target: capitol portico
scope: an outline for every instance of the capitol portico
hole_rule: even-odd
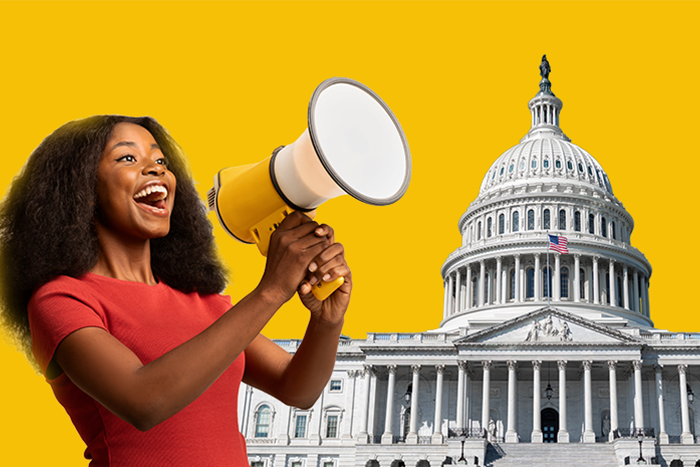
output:
[[[655,329],[650,316],[649,282],[653,271],[643,253],[630,244],[635,221],[613,193],[611,182],[598,161],[564,135],[559,124],[563,102],[552,93],[549,63],[542,58],[540,91],[529,102],[531,129],[518,144],[504,152],[487,171],[477,196],[457,223],[463,242],[446,260],[441,270],[445,288],[443,318],[438,329],[420,333],[369,333],[366,339],[340,339],[335,369],[328,387],[310,410],[293,409],[259,391],[243,385],[239,399],[239,420],[252,467],[433,466],[456,463],[504,467],[518,465],[620,466],[631,463],[694,466],[700,459],[700,426],[695,393],[700,394],[700,334],[676,333]],[[548,251],[548,234],[567,238],[568,254]],[[294,353],[300,340],[276,341],[285,349]]]

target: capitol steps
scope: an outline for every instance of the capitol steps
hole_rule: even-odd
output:
[[[543,444],[517,443],[519,444],[489,444],[486,452],[485,467],[608,467],[617,467],[618,465],[613,446],[605,443],[591,444],[572,443],[568,444],[549,443]]]

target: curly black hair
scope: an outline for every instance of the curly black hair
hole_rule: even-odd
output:
[[[35,289],[61,275],[80,277],[92,269],[100,256],[97,235],[93,221],[97,208],[97,171],[103,151],[116,124],[124,122],[140,125],[151,133],[168,161],[168,167],[177,179],[176,202],[171,215],[170,232],[164,237],[151,240],[151,262],[153,274],[170,286],[181,291],[208,294],[221,292],[226,286],[227,275],[216,251],[212,227],[206,215],[206,209],[195,188],[183,151],[166,130],[154,118],[99,115],[67,123],[52,133],[36,148],[11,186],[0,208],[0,322],[31,360],[31,340],[26,306]]]

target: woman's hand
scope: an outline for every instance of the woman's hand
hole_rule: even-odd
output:
[[[320,235],[315,232],[321,227],[302,212],[295,211],[286,218],[271,236],[265,271],[258,288],[266,293],[281,305],[292,297],[300,287],[307,274],[309,266],[312,262],[316,258],[330,246],[329,239],[325,234]]]
[[[343,322],[344,315],[348,307],[352,288],[352,275],[344,256],[344,249],[341,244],[335,242],[334,231],[330,226],[323,224],[313,231],[317,237],[325,238],[329,246],[310,262],[306,278],[298,290],[302,303],[310,310],[312,318],[328,324],[335,325]],[[324,301],[320,301],[312,294],[312,288],[321,282],[331,282],[340,277],[344,277],[344,283]]]

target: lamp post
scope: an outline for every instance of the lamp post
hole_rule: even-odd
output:
[[[637,459],[637,464],[642,463],[646,463],[646,462],[642,455],[642,446],[644,438],[644,434],[642,429],[637,430],[637,438],[639,445],[640,454],[638,460]]]
[[[467,436],[466,435],[466,431],[467,430],[464,429],[460,430],[460,437],[459,437],[461,444],[461,456],[458,460],[458,463],[461,463],[466,464],[466,460],[464,456],[464,447]]]
[[[687,384],[687,392],[688,402],[692,404],[694,400],[694,394],[689,384]]]

